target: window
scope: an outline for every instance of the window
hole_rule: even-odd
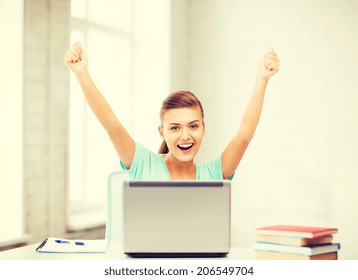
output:
[[[109,103],[115,113],[134,139],[151,149],[156,150],[161,142],[157,129],[159,122],[159,111],[161,99],[169,93],[170,75],[170,1],[164,0],[157,1],[137,0],[105,1],[92,0],[88,1],[72,1],[72,25],[71,42],[82,41],[89,58],[89,69],[96,84]],[[75,77],[71,74],[70,121],[69,206],[69,225],[72,229],[103,224],[106,216],[106,186],[109,173],[120,169],[118,157],[107,135],[85,102],[82,92]]]
[[[3,54],[17,54],[15,55],[4,55],[1,62],[7,67],[1,67],[0,70],[1,81],[0,86],[0,130],[2,131],[0,139],[0,188],[1,192],[0,197],[0,218],[2,225],[0,233],[0,242],[6,241],[23,236],[23,206],[22,163],[22,97],[23,41],[23,1],[17,1],[8,0],[0,2],[0,32],[3,38],[11,38],[11,44],[4,43],[0,45],[0,52]]]
[[[71,43],[81,42],[89,58],[89,70],[96,84],[116,113],[120,112],[121,122],[128,123],[124,116],[129,116],[129,106],[123,106],[121,100],[129,100],[131,88],[131,59],[132,45],[131,26],[132,0],[111,0],[101,1],[91,0],[89,1],[72,1],[71,11],[72,19]],[[69,223],[70,227],[85,227],[89,225],[103,224],[105,216],[106,190],[106,180],[111,171],[119,169],[119,161],[107,135],[86,103],[81,90],[75,77],[71,74],[70,97],[70,148],[69,179],[69,201],[70,211]]]

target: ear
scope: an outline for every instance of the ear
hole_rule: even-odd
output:
[[[164,140],[163,127],[164,126],[160,126],[158,127],[158,131],[159,133],[161,138]]]

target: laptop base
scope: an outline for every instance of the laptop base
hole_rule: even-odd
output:
[[[137,253],[130,252],[126,252],[125,254],[133,258],[212,258],[225,257],[229,253],[227,252],[215,252],[195,253],[194,252],[182,253],[153,253],[145,252],[141,253],[135,252]]]

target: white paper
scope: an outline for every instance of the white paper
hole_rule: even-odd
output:
[[[72,240],[52,237],[48,237],[46,242],[41,247],[42,243],[37,249],[37,252],[44,253],[105,253],[107,246],[107,240],[103,239],[97,240]]]

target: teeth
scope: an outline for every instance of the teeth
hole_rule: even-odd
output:
[[[178,145],[183,148],[187,148],[193,145],[191,144],[181,144],[183,145]]]
[[[182,144],[178,145],[179,148],[185,150],[191,149],[190,148],[194,145],[192,144]]]

